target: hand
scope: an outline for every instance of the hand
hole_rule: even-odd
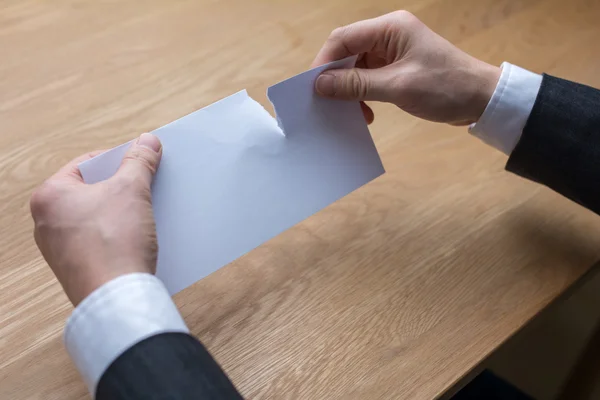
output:
[[[32,215],[35,223],[34,236],[39,249],[61,284],[68,297],[75,306],[94,290],[103,284],[120,275],[136,272],[154,273],[156,268],[157,246],[155,226],[151,202],[151,182],[161,159],[162,149],[159,139],[150,134],[143,134],[131,147],[116,174],[108,180],[91,185],[85,184],[79,171],[78,164],[100,153],[96,152],[84,155],[70,162],[33,192],[30,203]]]
[[[431,30],[409,12],[397,11],[380,17],[359,22],[334,30],[313,62],[313,67],[352,55],[360,54],[356,68],[347,70],[329,70],[320,75],[316,82],[316,91],[323,96],[351,100],[373,100],[393,103],[403,110],[415,116],[432,121],[449,123],[455,125],[466,125],[477,121],[485,109],[495,89],[501,73],[500,68],[492,66],[468,55]],[[363,102],[363,111],[368,122],[372,121],[373,113]]]

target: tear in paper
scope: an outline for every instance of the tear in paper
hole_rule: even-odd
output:
[[[358,102],[336,101],[318,97],[314,92],[314,80],[324,69],[353,67],[356,57],[351,57],[306,72],[270,87],[267,93],[277,113],[277,121],[244,90],[201,109],[154,131],[163,144],[163,156],[153,184],[152,196],[159,246],[157,274],[172,295],[239,257],[385,172],[367,127]],[[117,170],[129,145],[124,144],[79,165],[84,181],[91,184],[110,178]]]

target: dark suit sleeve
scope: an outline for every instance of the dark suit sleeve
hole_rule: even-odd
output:
[[[146,339],[138,343],[119,356],[109,367],[102,376],[96,388],[96,400],[136,400],[140,399],[159,400],[183,400],[192,399],[196,400],[215,399],[243,399],[219,366],[200,342],[192,336],[181,333],[164,333]]]
[[[506,169],[523,177],[543,184],[600,215],[600,90],[544,74],[539,93],[519,141],[509,158]]]

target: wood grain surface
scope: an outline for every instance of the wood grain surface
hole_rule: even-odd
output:
[[[377,119],[371,129],[388,173],[174,297],[192,332],[205,343],[244,395],[250,399],[433,399],[453,384],[581,276],[600,256],[600,218],[548,190],[503,171],[506,157],[469,136],[465,129],[419,121],[389,105],[373,104]],[[0,4],[0,399],[78,399],[90,397],[61,344],[62,327],[72,308],[34,245],[28,202],[32,189],[68,160],[86,151],[114,146],[243,88],[270,109],[264,93],[269,85],[306,69],[330,31],[338,26],[398,9],[407,9],[463,49],[491,63],[506,61],[600,87],[599,0],[385,0],[361,1],[333,0],[127,0],[83,1],[3,0]]]

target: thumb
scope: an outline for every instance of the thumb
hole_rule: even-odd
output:
[[[158,168],[162,152],[162,146],[160,140],[155,136],[149,133],[143,133],[131,146],[126,153],[119,169],[116,174],[116,176],[124,178],[128,181],[133,181],[142,183],[149,188],[152,182],[153,177]]]
[[[347,100],[372,100],[385,101],[386,97],[385,89],[386,87],[386,79],[382,73],[384,69],[372,69],[353,68],[349,69],[328,70],[322,73],[317,79],[315,83],[315,89],[321,96]]]

